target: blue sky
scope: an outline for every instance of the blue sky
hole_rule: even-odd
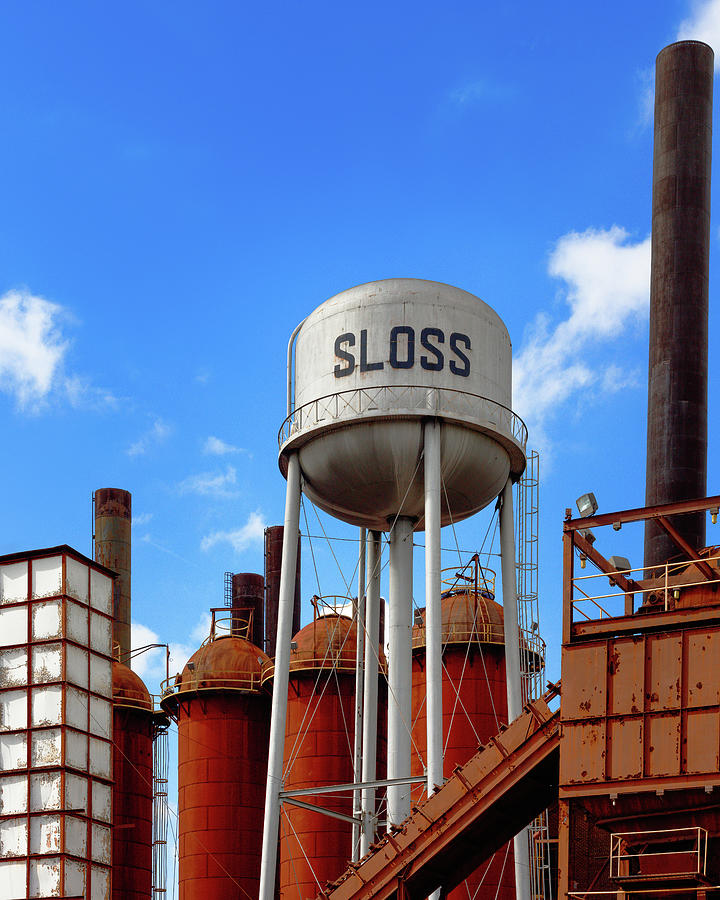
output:
[[[0,553],[65,543],[90,552],[90,492],[108,485],[133,491],[133,617],[147,635],[173,643],[176,665],[202,638],[204,610],[222,603],[223,571],[262,571],[262,526],[282,522],[285,484],[276,467],[277,431],[284,418],[286,342],[293,326],[324,299],[354,284],[396,275],[446,281],[477,294],[499,312],[511,333],[516,360],[514,406],[531,427],[530,445],[541,449],[541,627],[550,647],[550,676],[559,676],[560,538],[564,509],[586,490],[595,491],[603,511],[642,504],[644,497],[647,319],[652,138],[648,103],[655,54],[678,35],[720,39],[720,3],[657,2],[369,3],[309,3],[6,3],[0,11],[0,167],[3,179],[0,225],[0,398],[2,489]],[[711,373],[709,492],[717,492],[718,379]],[[342,582],[327,551],[317,548],[322,590],[341,594]],[[457,541],[471,551],[481,544],[488,516],[463,524]],[[711,360],[719,339],[715,279],[711,288]],[[317,591],[305,547],[304,600]],[[157,690],[158,660],[141,664],[151,690]],[[350,538],[355,532],[325,520],[331,533]],[[713,224],[712,255],[717,256],[719,231]],[[352,572],[350,543],[340,555]]]

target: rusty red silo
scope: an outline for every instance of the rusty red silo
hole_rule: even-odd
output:
[[[458,580],[455,569],[443,584],[442,611],[443,672],[442,685],[444,761],[444,777],[451,777],[454,767],[466,763],[482,744],[507,725],[507,705],[503,613],[502,607],[494,601],[494,573],[473,562]],[[467,900],[468,896],[485,896],[505,900],[515,900],[514,858],[511,842],[485,863],[462,884],[448,894],[449,900]],[[413,775],[422,775],[427,752],[425,658],[425,630],[420,612],[413,628],[412,701]],[[416,790],[412,796],[421,796]]]
[[[180,900],[241,900],[258,896],[271,699],[261,685],[261,670],[270,661],[261,649],[243,637],[218,634],[214,619],[210,639],[192,656],[161,703],[164,709],[178,722],[179,842]]]
[[[350,618],[332,611],[323,615],[315,604],[315,620],[299,631],[294,638],[291,647],[284,758],[284,791],[353,782],[354,697],[355,693],[356,627]],[[304,900],[317,895],[319,886],[341,874],[351,855],[352,827],[349,823],[285,803],[281,814],[279,865],[279,895],[282,900]],[[303,797],[308,803],[346,815],[352,815],[352,795],[348,792],[312,795]],[[273,670],[271,665],[264,675],[266,681],[272,677]]]
[[[115,660],[113,664],[113,771],[114,775],[113,798],[113,859],[112,892],[113,900],[145,900],[152,895],[153,787],[153,704],[150,694],[141,679],[127,666]]]

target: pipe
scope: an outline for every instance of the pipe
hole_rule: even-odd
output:
[[[287,410],[286,414],[288,417],[292,414],[294,406],[294,385],[293,346],[296,338],[306,319],[303,319],[296,327],[293,331],[289,339],[287,353],[287,402],[286,406]]]
[[[353,763],[353,779],[356,784],[361,781],[362,753],[364,662],[364,645],[366,598],[366,559],[367,529],[360,527],[358,574],[358,592],[356,604],[356,666],[355,689],[355,709]],[[351,857],[355,862],[359,858],[360,820],[362,806],[361,789],[356,788],[353,793],[353,816],[354,816]]]
[[[684,41],[667,46],[657,55],[656,68],[653,178],[646,493],[646,506],[705,497],[707,488],[708,279],[709,266],[711,143],[713,80],[713,50],[699,41]],[[678,552],[676,545],[656,522],[648,521],[645,527],[645,567],[661,565]],[[676,518],[673,524],[693,549],[705,547],[705,511]]]
[[[517,582],[512,487],[509,477],[501,495],[499,523],[500,531],[504,631],[508,717],[510,723],[522,713],[522,698],[520,660],[520,638],[518,617]],[[530,879],[529,850],[527,830],[523,829],[514,837],[514,856],[516,891],[516,900],[530,900]]]
[[[280,809],[280,793],[282,789],[283,759],[289,679],[290,645],[292,632],[298,545],[295,540],[283,541],[279,601],[278,624],[276,647],[265,803],[259,900],[273,900],[275,891]],[[301,494],[299,461],[296,453],[291,453],[288,458],[284,534],[294,535],[298,532]]]
[[[425,560],[426,600],[425,623],[426,658],[427,746],[427,795],[431,796],[436,786],[443,785],[443,721],[442,698],[442,638],[441,587],[441,547],[440,543],[441,525],[441,426],[437,420],[428,420],[424,426],[424,474],[425,496]]]
[[[371,531],[368,545],[367,564],[368,577],[366,603],[365,669],[364,690],[364,697],[362,776],[363,783],[374,782],[377,776],[377,724],[380,645],[380,612],[381,532]],[[362,825],[360,856],[364,856],[375,838],[375,788],[364,788],[362,792],[362,807],[361,811]]]
[[[97,562],[116,572],[118,576],[114,584],[113,607],[113,640],[119,647],[119,659],[128,664],[131,647],[131,493],[123,489],[106,488],[96,490],[94,494],[94,557]]]
[[[411,695],[412,661],[411,644],[412,610],[413,521],[410,517],[398,516],[389,535],[390,587],[388,637],[389,641],[388,680],[389,693],[388,702],[388,779],[408,777],[411,772]],[[406,785],[392,785],[387,790],[387,818],[388,828],[401,822],[409,816],[411,808],[410,786]]]

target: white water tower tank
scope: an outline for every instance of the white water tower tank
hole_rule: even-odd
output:
[[[526,428],[511,410],[511,344],[505,324],[487,304],[470,293],[442,283],[404,278],[372,282],[349,289],[329,299],[308,316],[298,333],[295,352],[294,407],[280,432],[280,467],[286,474],[288,453],[297,452],[306,495],[321,508],[343,521],[385,532],[397,514],[414,518],[416,531],[424,528],[423,422],[432,417],[441,422],[442,524],[458,521],[482,509],[501,492],[509,476],[517,480],[525,468]]]

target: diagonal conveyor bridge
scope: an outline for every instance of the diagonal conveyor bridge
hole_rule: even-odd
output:
[[[334,882],[328,885],[319,898],[334,900],[423,900],[436,889],[451,890],[554,801],[558,795],[559,767],[560,713],[551,711],[548,704],[559,692],[559,686],[553,686],[541,698],[528,704],[521,715],[477,752],[464,766],[455,769],[450,779],[430,797],[415,806],[410,817],[377,842],[363,859],[353,864]]]

